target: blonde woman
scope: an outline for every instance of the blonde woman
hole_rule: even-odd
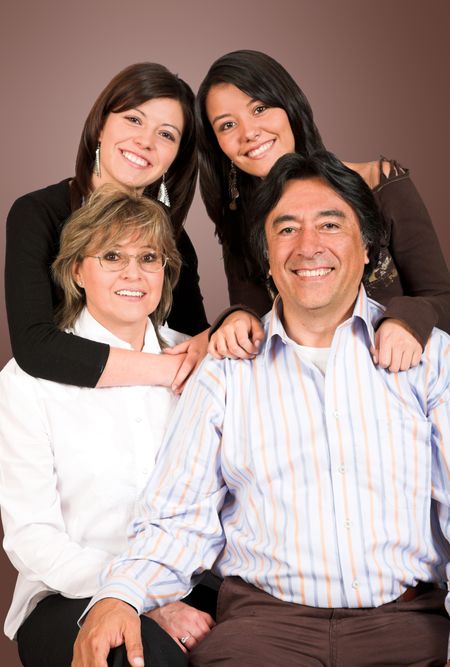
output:
[[[98,576],[113,556],[125,549],[128,520],[137,513],[138,498],[151,473],[165,427],[177,399],[171,389],[161,386],[130,386],[103,388],[78,387],[31,377],[12,359],[0,373],[0,498],[5,536],[4,548],[18,572],[17,585],[5,625],[6,635],[18,640],[20,657],[25,667],[62,667],[70,665],[78,618],[98,584]],[[72,217],[63,230],[59,255],[53,265],[53,273],[65,296],[56,317],[57,327],[69,336],[82,338],[123,350],[160,356],[163,347],[181,342],[187,337],[162,325],[171,307],[173,288],[178,278],[181,262],[168,216],[162,206],[148,198],[100,188]],[[167,606],[156,616],[142,619],[143,638],[153,665],[185,665],[185,651],[180,639],[190,634],[200,641],[214,623],[210,615],[181,603]],[[110,656],[116,666],[124,659],[120,649]]]

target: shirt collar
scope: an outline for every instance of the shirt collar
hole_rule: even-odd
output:
[[[337,327],[336,331],[358,319],[365,324],[371,344],[374,345],[374,329],[373,322],[379,318],[379,312],[378,308],[374,311],[371,307],[371,302],[367,296],[363,284],[361,284],[351,317]],[[282,303],[280,295],[277,295],[273,304],[271,311],[265,316],[266,332],[266,343],[264,352],[265,356],[272,345],[272,341],[277,338],[281,339],[284,344],[290,344],[290,339],[285,330],[280,317],[281,307]]]
[[[73,326],[69,331],[73,334],[112,346],[124,349],[132,349],[132,347],[128,342],[124,341],[116,336],[97,321],[91,314],[85,306]],[[142,351],[146,352],[159,353],[161,350],[153,324],[148,317],[144,341],[144,346]]]

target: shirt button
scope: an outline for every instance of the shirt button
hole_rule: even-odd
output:
[[[338,410],[334,410],[332,414],[333,414],[333,415],[337,420],[339,417],[339,412]]]
[[[339,473],[344,474],[346,470],[346,468],[344,464],[340,464],[337,469]]]
[[[137,423],[141,423],[142,421],[142,417],[139,417],[139,416],[135,418],[135,422]]]
[[[350,519],[346,519],[344,522],[344,524],[345,528],[350,529],[352,527],[353,523]]]
[[[359,584],[358,580],[354,580],[352,583],[352,585],[353,589],[357,589],[359,588]]]

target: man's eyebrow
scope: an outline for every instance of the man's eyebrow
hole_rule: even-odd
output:
[[[334,217],[345,218],[346,216],[344,212],[342,210],[338,209],[327,209],[318,212],[315,217],[317,218],[324,217]]]
[[[298,220],[297,216],[296,216],[292,214],[282,214],[278,216],[272,221],[272,226],[274,226],[285,223],[286,222],[294,222]]]
[[[314,218],[317,219],[324,217],[332,217],[345,218],[346,216],[342,210],[338,209],[325,209],[317,212]],[[293,214],[286,213],[278,216],[272,221],[272,226],[274,226],[288,222],[294,222],[298,221],[298,217]]]

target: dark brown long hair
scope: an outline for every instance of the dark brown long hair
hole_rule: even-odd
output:
[[[119,113],[135,107],[151,99],[166,97],[179,101],[182,108],[184,119],[184,127],[178,153],[166,175],[166,183],[171,202],[170,216],[175,232],[179,231],[185,219],[194,195],[197,175],[196,135],[194,111],[194,96],[190,87],[180,78],[161,64],[145,62],[128,66],[116,75],[99,95],[86,119],[80,141],[76,162],[75,177],[72,190],[72,208],[79,206],[82,198],[87,197],[90,191],[96,150],[99,136],[107,117],[111,112]],[[150,185],[145,189],[144,194],[155,199],[160,185],[159,181]]]
[[[230,198],[228,185],[230,166],[230,161],[220,148],[206,113],[206,98],[211,87],[220,83],[232,84],[251,97],[271,106],[285,109],[295,140],[295,151],[306,156],[324,148],[319,132],[314,122],[312,110],[306,96],[287,71],[273,58],[261,52],[250,50],[239,50],[224,55],[214,62],[200,86],[196,101],[200,178],[200,191],[209,216],[216,225],[216,232],[221,242],[227,244],[230,253],[241,260],[242,278],[256,277],[258,269],[251,260],[248,244],[252,197],[259,182],[258,178],[237,170],[239,195],[235,212],[229,209]]]

